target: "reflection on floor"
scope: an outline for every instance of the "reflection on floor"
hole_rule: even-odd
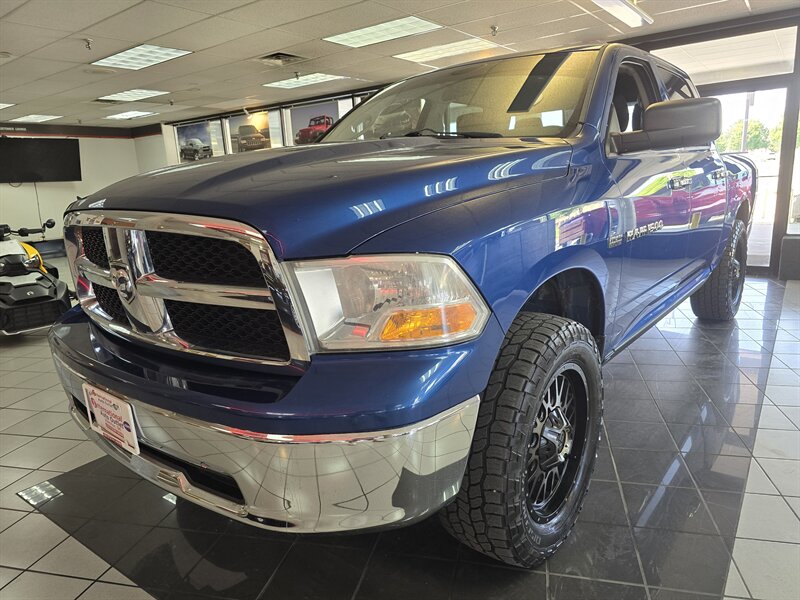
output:
[[[735,324],[700,324],[684,304],[605,368],[606,396],[605,431],[590,495],[575,531],[556,556],[533,573],[505,567],[458,545],[441,530],[435,518],[404,530],[353,536],[299,536],[271,533],[244,526],[187,503],[140,479],[98,452],[69,421],[42,336],[4,340],[0,346],[0,532],[0,594],[1,598],[162,599],[217,598],[367,598],[479,598],[688,600],[698,598],[797,599],[800,592],[800,284],[748,279],[744,302]]]

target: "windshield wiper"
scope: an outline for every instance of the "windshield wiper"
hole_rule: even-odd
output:
[[[451,138],[498,138],[503,136],[499,133],[491,132],[469,131],[457,132],[439,131],[429,128],[422,128],[422,129],[411,131],[397,137],[419,137],[423,136]],[[394,137],[389,134],[385,134],[379,137],[383,139]]]

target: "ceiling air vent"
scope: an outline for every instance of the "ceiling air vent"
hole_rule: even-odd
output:
[[[264,64],[270,66],[284,66],[304,60],[304,58],[299,56],[281,52],[277,52],[263,56],[258,60]]]
[[[118,100],[96,99],[91,101],[93,102],[91,103],[96,103],[108,105],[113,105],[122,104],[123,102]]]

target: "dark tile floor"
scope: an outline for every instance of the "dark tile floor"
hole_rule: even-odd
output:
[[[605,367],[605,430],[590,494],[575,530],[556,556],[532,572],[505,567],[459,545],[444,533],[435,518],[403,530],[352,536],[299,536],[266,532],[239,524],[185,502],[136,477],[94,449],[69,421],[42,336],[3,341],[0,349],[0,598],[163,599],[440,599],[631,599],[672,600],[741,598],[797,600],[800,591],[800,284],[751,279],[735,324],[700,324],[685,303]]]

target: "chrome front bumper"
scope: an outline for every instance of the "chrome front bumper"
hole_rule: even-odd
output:
[[[104,451],[146,479],[176,495],[243,522],[270,529],[301,533],[336,532],[406,524],[429,516],[458,492],[471,446],[479,405],[478,395],[427,420],[401,428],[367,433],[287,436],[245,431],[191,419],[141,402],[107,389],[132,404],[143,452],[135,457],[91,430],[79,403],[83,403],[82,384],[88,380],[56,358],[56,368],[71,400],[73,418]],[[243,501],[236,501],[192,480],[191,469],[198,469],[234,480]]]

